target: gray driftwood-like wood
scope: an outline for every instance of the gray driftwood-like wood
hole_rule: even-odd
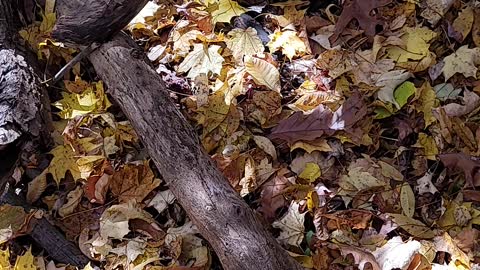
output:
[[[12,0],[0,0],[0,150],[6,146],[15,142],[21,137],[27,136],[30,139],[35,139],[48,140],[51,124],[50,111],[50,107],[45,88],[41,84],[32,67],[28,62],[29,54],[22,49],[18,47],[17,32],[17,28],[15,24],[18,20],[11,6]]]
[[[57,2],[57,9],[58,18],[52,33],[52,37],[56,40],[69,44],[82,45],[88,45],[94,42],[101,42],[110,38],[126,26],[146,4],[149,0],[62,0]]]
[[[0,0],[0,164],[0,202],[24,207],[27,212],[30,208],[23,199],[15,194],[12,188],[8,188],[11,172],[22,150],[22,144],[31,143],[45,147],[50,141],[51,122],[50,105],[47,93],[39,78],[37,70],[33,64],[36,60],[34,54],[19,46],[18,27],[17,7],[13,7],[19,1],[5,0]],[[50,223],[43,218],[36,221],[30,235],[48,254],[53,260],[81,267],[85,266],[89,261],[74,244],[66,240],[64,236]],[[4,193],[4,186],[8,189]]]
[[[224,270],[247,270],[251,269],[274,270],[288,270],[303,269],[300,265],[292,259],[263,226],[251,209],[232,188],[208,155],[204,152],[198,141],[197,136],[171,99],[168,91],[159,76],[144,58],[142,50],[126,34],[120,33],[111,40],[90,54],[89,58],[99,75],[108,87],[108,91],[121,107],[145,145],[155,164],[172,191],[189,216],[198,227],[201,233],[210,243],[221,260]]]

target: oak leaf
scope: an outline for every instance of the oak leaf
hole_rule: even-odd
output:
[[[378,15],[372,15],[373,10],[386,5],[392,1],[390,0],[346,0],[343,5],[343,10],[336,24],[335,29],[334,35],[332,36],[331,41],[336,41],[348,25],[353,19],[357,20],[361,28],[365,30],[366,35],[372,37],[376,34],[376,26],[385,24],[378,18]]]

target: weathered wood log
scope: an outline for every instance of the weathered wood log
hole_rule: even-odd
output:
[[[146,60],[142,50],[125,34],[121,33],[92,53],[89,57],[99,75],[107,86],[109,92],[126,114],[145,145],[155,164],[172,191],[189,216],[212,246],[219,257],[224,268],[229,270],[258,269],[272,270],[285,269],[302,269],[300,265],[293,260],[262,225],[255,214],[234,190],[201,147],[196,134],[172,101],[168,91],[158,75]]]
[[[10,3],[16,1],[2,0],[0,2],[0,150],[5,146],[14,142],[24,135],[32,139],[40,139],[46,142],[50,136],[51,119],[50,112],[50,107],[47,94],[45,89],[41,84],[32,67],[26,60],[31,56],[23,49],[18,46],[18,35],[16,35],[18,29],[15,24],[18,20]]]
[[[51,127],[50,104],[46,90],[42,85],[38,75],[38,70],[33,64],[36,60],[34,54],[19,45],[17,8],[12,5],[17,5],[18,1],[0,0],[0,154],[1,158],[0,171],[0,203],[4,203],[23,206],[28,212],[29,208],[22,198],[14,193],[13,188],[8,188],[4,193],[4,186],[8,186],[12,169],[22,150],[22,146],[31,143],[44,147],[49,144]],[[82,267],[88,263],[88,258],[72,243],[66,240],[64,236],[45,219],[36,220],[30,235],[48,254],[51,258],[57,261]]]
[[[89,58],[96,70],[107,86],[109,92],[126,114],[148,151],[158,169],[174,194],[189,216],[212,246],[221,261],[224,268],[228,270],[261,269],[272,270],[285,269],[294,270],[303,268],[295,262],[263,226],[256,215],[228,183],[211,159],[203,150],[194,131],[172,101],[164,83],[145,58],[143,51],[125,34],[119,33],[111,40],[90,54]],[[100,0],[91,0],[87,1],[91,7],[76,0],[57,0],[59,12],[77,22],[71,29],[63,25],[65,35],[62,40],[75,40],[76,32],[73,38],[68,37],[68,33],[72,33],[79,27],[92,34],[91,39],[97,40],[96,35],[102,34],[109,29],[104,29],[105,25],[92,23],[105,19],[91,9],[106,1]],[[88,25],[82,22],[84,16],[89,18]],[[90,10],[92,14],[85,14],[79,10]],[[136,0],[137,5],[143,5],[142,1]],[[117,25],[113,28],[118,29],[121,25]]]
[[[110,38],[126,26],[146,4],[149,0],[117,0],[113,1],[109,0],[69,0],[67,1],[58,1],[56,10],[59,16],[52,33],[52,37],[57,40],[70,44],[81,45],[88,45],[94,42],[101,42]]]

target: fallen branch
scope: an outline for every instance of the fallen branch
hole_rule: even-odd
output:
[[[141,50],[126,34],[118,34],[114,39],[93,52],[89,57],[98,74],[108,86],[109,92],[126,114],[145,145],[155,164],[172,191],[189,216],[212,246],[221,260],[223,267],[228,270],[259,269],[271,270],[286,269],[303,269],[287,253],[261,224],[256,215],[234,190],[199,144],[197,136],[171,99],[169,93],[161,79],[151,66],[147,63]]]

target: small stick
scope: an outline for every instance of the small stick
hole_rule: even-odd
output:
[[[92,43],[89,45],[78,54],[72,59],[63,67],[59,70],[53,78],[44,82],[45,83],[50,82],[52,85],[56,83],[64,77],[66,73],[70,71],[73,66],[80,62],[83,58],[87,56],[101,45],[97,43]]]

